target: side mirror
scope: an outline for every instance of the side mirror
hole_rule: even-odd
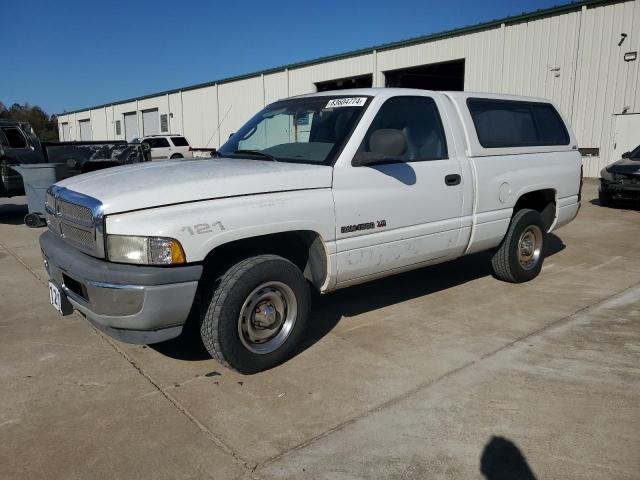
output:
[[[361,152],[356,155],[352,162],[352,166],[365,166],[375,164],[388,163],[400,160],[400,157],[406,152],[408,147],[406,138],[404,134],[401,130],[393,129],[379,129],[372,133],[369,140],[369,152]]]
[[[622,158],[625,159],[630,158],[631,152],[629,151],[622,153]]]

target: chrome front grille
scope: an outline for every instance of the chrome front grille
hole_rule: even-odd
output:
[[[57,203],[57,212],[62,219],[71,221],[72,222],[89,227],[93,225],[93,216],[91,210],[89,208],[64,201],[60,199]]]
[[[65,240],[83,250],[87,249],[94,250],[95,248],[95,236],[94,232],[82,229],[63,222],[62,221],[59,226],[61,235]]]
[[[102,204],[94,198],[74,192],[63,187],[54,186],[47,191],[46,202],[46,218],[48,229],[76,248],[95,257],[104,257],[104,253],[102,221]]]
[[[55,198],[51,192],[47,190],[46,194],[45,203],[45,207],[48,207],[53,211],[55,207]]]

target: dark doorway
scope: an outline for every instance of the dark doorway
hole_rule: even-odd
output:
[[[460,91],[464,90],[464,79],[465,59],[451,61],[445,62],[389,71],[385,72],[386,83],[386,87],[394,87],[411,88],[433,90],[441,90]]]
[[[317,91],[319,92],[333,90],[337,90],[355,88],[372,88],[372,74],[365,75],[347,78],[316,83]]]

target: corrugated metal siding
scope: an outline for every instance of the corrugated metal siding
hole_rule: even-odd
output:
[[[191,145],[198,147],[203,147],[217,144],[218,107],[217,86],[212,86],[201,89],[186,91],[182,92],[182,105],[184,133]]]
[[[264,101],[266,105],[280,99],[288,97],[288,71],[285,71],[276,73],[264,75],[263,79],[264,83]]]
[[[377,67],[380,72],[459,59],[465,59],[465,89],[477,91],[499,91],[500,86],[502,59],[502,38],[503,34],[501,28],[493,28],[486,31],[457,36],[427,43],[383,51],[377,54]]]
[[[573,100],[573,89],[577,56],[577,45],[579,33],[580,12],[566,14],[508,26],[505,28],[504,43],[504,60],[502,90],[506,93],[537,96],[549,99],[556,103],[567,120],[571,117]]]
[[[316,92],[315,83],[329,80],[338,79],[373,73],[373,55],[368,54],[359,56],[317,64],[291,70],[288,71],[289,75],[289,94],[290,96]]]
[[[600,169],[615,159],[611,158],[615,125],[613,115],[622,112],[624,107],[629,107],[630,111],[639,111],[637,102],[638,78],[638,59],[634,62],[625,62],[623,58],[625,52],[640,50],[640,27],[639,14],[640,6],[634,1],[590,8],[583,10],[577,75],[574,113],[571,123],[582,147],[599,147],[601,156],[584,159],[586,176],[597,176]],[[629,34],[623,44],[618,46],[622,32]]]
[[[179,93],[168,94],[169,114],[169,127],[170,133],[176,133],[180,134],[184,132],[182,113],[182,103],[181,98],[182,92],[177,92]]]
[[[220,140],[223,142],[258,111],[264,106],[264,94],[262,81],[262,77],[255,77],[248,79],[242,80],[219,85],[219,90]]]
[[[105,135],[115,139],[114,120],[121,119],[124,112],[154,108],[169,115],[171,133],[183,133],[195,147],[216,147],[263,106],[281,98],[315,91],[315,83],[372,73],[375,86],[383,86],[385,71],[458,59],[465,59],[465,90],[499,92],[538,96],[553,100],[571,124],[581,147],[600,147],[600,157],[585,158],[584,162],[587,176],[596,176],[601,168],[611,161],[614,131],[613,115],[628,107],[630,112],[640,112],[640,60],[624,62],[624,52],[640,51],[640,5],[633,0],[597,5],[513,23],[493,25],[482,30],[395,47],[264,74],[214,85],[165,94],[119,105],[59,116],[59,122],[69,122],[71,138],[79,138],[78,120],[91,117],[95,138]],[[628,35],[622,46],[617,46],[622,32]]]

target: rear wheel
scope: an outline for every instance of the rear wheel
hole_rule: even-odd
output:
[[[507,234],[493,256],[491,261],[494,274],[498,279],[513,283],[519,283],[528,281],[536,277],[541,270],[544,258],[544,250],[545,230],[541,216],[537,211],[529,209],[523,209],[516,212],[511,221]]]
[[[200,331],[203,342],[211,356],[225,365],[243,373],[254,373],[271,368],[286,361],[294,352],[303,334],[310,307],[309,287],[301,271],[290,261],[275,255],[259,255],[241,261],[232,266],[214,282],[203,287],[212,295],[201,318]]]
[[[183,158],[183,155],[178,153],[171,155],[170,159],[178,159]]]

